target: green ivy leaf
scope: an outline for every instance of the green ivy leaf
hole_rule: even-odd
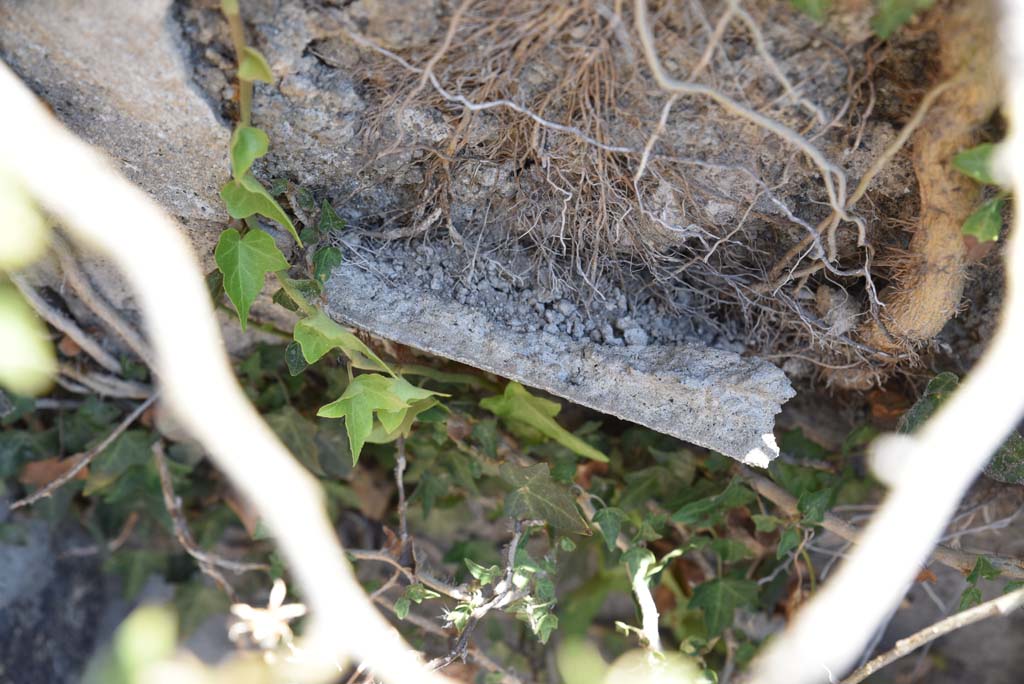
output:
[[[824,20],[831,8],[832,0],[789,0],[794,8],[819,22]]]
[[[1000,482],[1011,484],[1024,484],[1024,439],[1019,432],[1014,432],[1002,445],[984,471],[987,476]]]
[[[997,145],[993,143],[984,143],[960,152],[953,157],[953,166],[957,171],[981,183],[988,184],[997,184],[992,175],[992,157]]]
[[[505,497],[505,513],[514,520],[539,519],[546,521],[561,533],[589,534],[590,530],[576,508],[574,500],[567,488],[554,482],[551,478],[548,464],[540,463],[527,467],[519,467],[509,463],[503,463],[499,469],[499,475],[514,489]]]
[[[298,244],[302,247],[302,242],[291,220],[278,203],[256,178],[247,172],[240,178],[236,178],[230,181],[222,187],[220,195],[226,206],[231,217],[238,219],[245,219],[257,214],[263,216],[280,224],[291,234]]]
[[[594,518],[594,522],[598,527],[610,552],[615,550],[618,536],[621,530],[622,522],[627,518],[626,514],[622,509],[614,507],[607,507],[596,511]]]
[[[984,202],[967,217],[962,226],[962,234],[973,236],[981,243],[997,241],[1003,225],[1002,213],[1005,202],[1004,198],[996,197]]]
[[[554,420],[561,407],[558,403],[531,395],[523,386],[511,380],[507,385],[502,395],[487,397],[480,401],[480,406],[507,421],[522,423],[537,430],[544,435],[580,455],[601,462],[608,462],[607,456],[561,426]]]
[[[963,610],[980,604],[982,600],[982,594],[980,589],[975,586],[970,586],[961,595],[959,606],[959,610]]]
[[[294,377],[302,373],[308,366],[303,356],[299,343],[293,341],[287,345],[285,352],[285,360],[290,375]]]
[[[264,56],[257,50],[250,46],[246,46],[243,51],[241,61],[239,65],[238,74],[239,79],[250,81],[260,81],[268,83],[273,83],[273,75],[270,67]]]
[[[972,570],[966,579],[971,585],[975,585],[980,579],[993,580],[998,578],[1001,574],[985,556],[979,556]]]
[[[230,147],[230,154],[233,177],[237,179],[245,176],[251,167],[253,162],[267,153],[269,145],[269,139],[266,133],[260,129],[249,126],[238,126],[232,135]]]
[[[788,527],[781,533],[776,552],[776,558],[781,559],[798,546],[801,538],[799,528],[795,527]]]
[[[912,18],[915,13],[929,8],[934,4],[934,0],[875,0],[876,11],[871,23],[872,28],[879,38],[886,39],[892,35],[895,31]]]
[[[821,524],[824,518],[824,514],[831,506],[835,491],[831,487],[814,492],[807,492],[801,495],[798,500],[798,510],[803,516],[803,523],[815,525]]]
[[[723,577],[701,583],[695,588],[689,604],[691,608],[702,609],[709,637],[716,636],[733,623],[735,610],[739,607],[752,605],[757,601],[758,585],[753,581]]]
[[[320,408],[317,415],[328,418],[344,418],[354,465],[358,462],[359,455],[373,428],[373,420],[375,413],[382,424],[390,419],[389,413],[404,411],[416,402],[432,397],[436,393],[416,387],[399,377],[390,377],[378,374],[364,374],[356,377],[351,381],[340,398]]]
[[[408,616],[411,606],[411,600],[404,596],[397,599],[394,604],[394,610],[396,615],[400,620],[404,620]]]
[[[319,310],[317,313],[298,322],[295,327],[293,334],[295,341],[301,345],[303,355],[307,363],[313,364],[333,349],[339,349],[347,355],[357,367],[369,370],[380,370],[391,373],[389,367],[373,353],[355,334],[336,323]]]
[[[312,260],[314,271],[314,276],[320,283],[326,283],[331,274],[342,262],[342,252],[336,247],[328,246],[318,249],[313,255]]]
[[[152,458],[151,445],[154,440],[146,430],[128,430],[117,438],[114,442],[96,457],[90,465],[88,478],[83,492],[85,496],[90,496],[112,484],[127,470],[133,466],[147,464]]]
[[[319,453],[316,442],[317,427],[313,422],[301,414],[293,406],[286,406],[265,416],[266,421],[288,449],[305,467],[317,476],[324,476],[325,474],[319,462]]]
[[[751,517],[755,525],[755,530],[758,532],[770,533],[775,531],[783,522],[780,518],[771,515],[757,514],[751,515]]]
[[[908,411],[900,418],[897,428],[898,433],[909,434],[915,432],[920,426],[930,418],[933,414],[957,388],[959,381],[958,375],[948,372],[944,372],[937,375],[929,381],[922,395]]]
[[[756,497],[752,491],[737,478],[733,478],[724,490],[719,494],[694,501],[684,505],[672,515],[672,521],[688,525],[704,527],[715,525],[722,516],[728,510],[742,506],[754,501]]]
[[[215,260],[224,277],[224,287],[238,314],[242,329],[246,328],[250,307],[263,288],[266,274],[287,269],[288,263],[270,235],[260,230],[251,230],[243,238],[238,231],[232,228],[222,232],[215,250]]]
[[[322,201],[320,216],[317,227],[320,234],[327,234],[344,229],[346,225],[346,221],[338,216],[330,203],[326,199]]]
[[[496,565],[485,567],[466,557],[464,562],[471,575],[483,585],[488,585],[493,583],[501,577],[502,573],[501,568]]]
[[[441,594],[429,589],[424,585],[420,583],[409,585],[404,595],[417,604],[421,604],[425,600],[440,598]]]
[[[734,539],[724,538],[719,538],[711,541],[709,545],[712,550],[717,554],[723,563],[729,563],[752,558],[753,554],[749,548],[740,542]]]

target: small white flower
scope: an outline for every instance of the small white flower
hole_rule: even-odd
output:
[[[283,604],[287,592],[284,580],[278,579],[274,582],[266,608],[257,608],[241,603],[232,605],[230,611],[240,620],[231,626],[228,635],[231,640],[236,643],[245,635],[249,635],[251,641],[265,651],[272,651],[280,642],[290,645],[294,636],[287,622],[307,614],[307,607],[299,603]]]

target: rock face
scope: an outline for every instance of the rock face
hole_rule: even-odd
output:
[[[694,310],[700,287],[676,294],[671,306],[658,305],[640,279],[617,285],[602,307],[590,307],[563,276],[584,269],[563,258],[560,275],[546,285],[543,273],[520,277],[511,251],[494,248],[526,239],[518,227],[495,233],[490,227],[521,219],[514,211],[487,213],[499,197],[514,209],[518,192],[539,197],[534,222],[546,240],[562,240],[557,227],[567,205],[540,162],[500,159],[453,163],[446,191],[426,198],[438,153],[458,135],[484,149],[504,130],[501,117],[483,116],[462,127],[458,108],[412,103],[396,117],[385,116],[388,84],[361,79],[383,57],[352,40],[358,30],[384,50],[432,50],[446,31],[448,3],[363,0],[352,3],[253,0],[245,5],[253,41],[266,55],[280,82],[257,88],[253,122],[269,132],[272,153],[254,169],[264,178],[286,178],[332,200],[351,228],[338,240],[349,259],[332,278],[328,300],[331,315],[379,335],[491,371],[753,463],[763,464],[778,452],[771,437],[775,413],[793,393],[783,373],[767,362],[741,357],[744,336],[727,320],[713,330],[673,311]],[[145,189],[182,223],[207,271],[212,269],[213,247],[226,219],[217,191],[226,178],[231,109],[231,56],[216,1],[110,0],[97,4],[66,0],[17,0],[0,4],[0,55],[76,133],[110,153],[125,175]],[[732,222],[745,211],[739,196],[758,189],[746,170],[713,164],[701,173],[733,184],[737,198],[719,194],[696,211],[683,205],[678,192],[663,181],[647,187],[651,230],[678,245],[708,232],[692,221]],[[103,263],[92,259],[85,266],[98,288],[117,308],[132,309],[130,297]],[[416,278],[383,273],[374,260],[386,250],[399,250],[423,267]],[[557,69],[524,74],[522,97],[541,96]],[[426,262],[418,249],[438,237],[446,244]],[[705,130],[693,139],[713,143],[728,132]],[[615,249],[628,248],[640,238],[616,234]],[[644,138],[625,130],[622,137],[633,147],[643,147]],[[314,222],[316,215],[292,206],[301,222]],[[487,289],[470,281],[478,273],[489,279]],[[789,169],[797,186],[805,172]],[[516,252],[529,262],[533,247]],[[573,41],[590,39],[573,28]]]

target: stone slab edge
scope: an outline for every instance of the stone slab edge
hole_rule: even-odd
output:
[[[608,347],[542,332],[528,333],[513,332],[481,311],[429,293],[411,291],[352,264],[342,264],[327,283],[327,313],[338,322],[358,327],[378,336],[500,375],[589,407],[721,453],[748,464],[764,466],[779,453],[773,434],[775,416],[795,393],[783,372],[766,361],[699,346]]]

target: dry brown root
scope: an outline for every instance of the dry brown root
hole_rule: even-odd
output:
[[[908,251],[898,257],[892,284],[880,293],[884,306],[877,320],[867,321],[856,335],[862,343],[892,355],[909,351],[936,336],[958,308],[963,293],[967,268],[966,249],[960,227],[979,201],[979,186],[952,167],[954,154],[977,143],[978,127],[987,121],[998,104],[1000,89],[994,66],[993,7],[985,0],[949,3],[945,12],[934,18],[939,41],[940,79],[955,78],[954,86],[944,92],[912,139],[913,163],[919,187],[921,214]],[[882,380],[893,367],[833,371],[830,383],[850,389],[864,389]]]

